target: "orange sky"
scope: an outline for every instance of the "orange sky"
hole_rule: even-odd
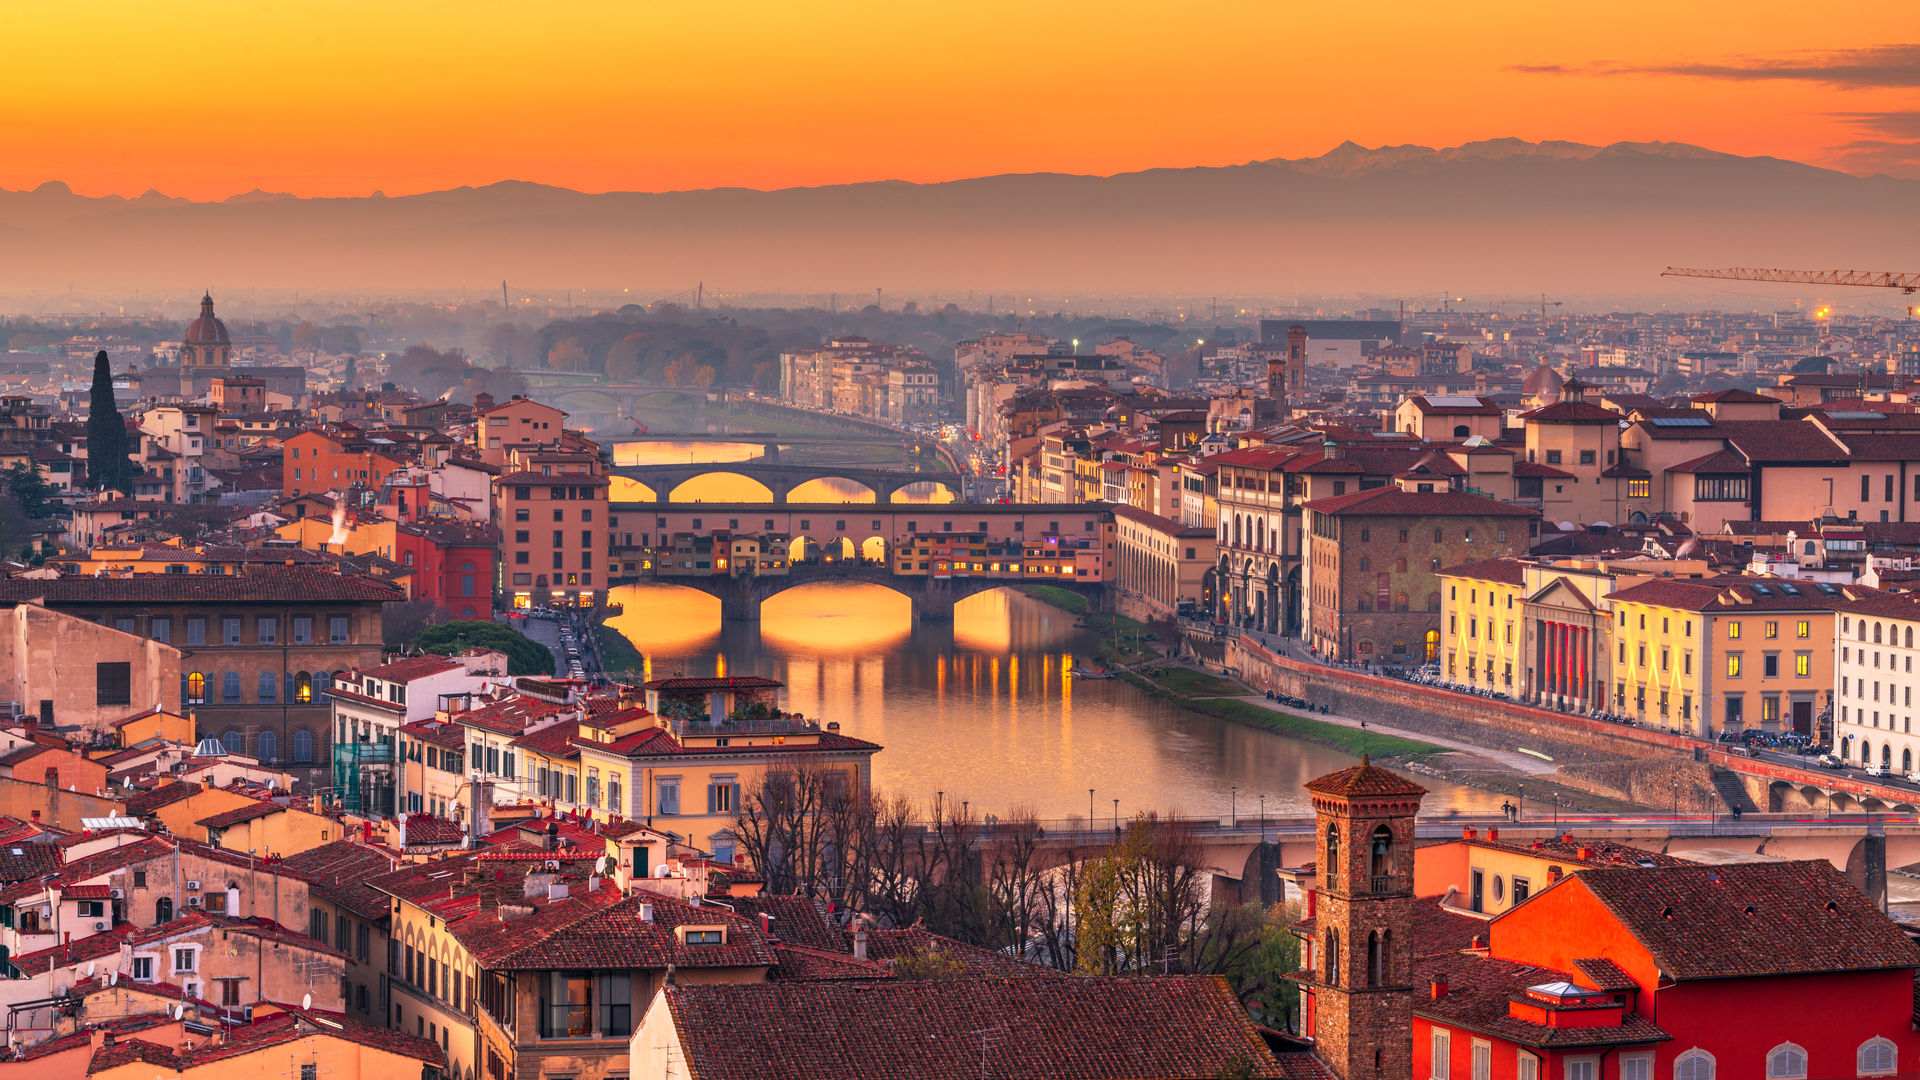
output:
[[[1846,3],[1698,0],[1567,5],[1518,2],[1343,4],[1046,0],[948,2],[755,0],[535,3],[326,0],[201,0],[185,5],[136,0],[8,0],[0,30],[16,46],[0,69],[0,188],[26,188],[56,178],[89,195],[146,191],[213,199],[258,187],[307,195],[395,194],[518,178],[590,190],[799,185],[882,178],[934,180],[1011,171],[1113,172],[1321,153],[1341,141],[1441,145],[1497,136],[1584,141],[1670,140],[1872,171],[1920,172],[1920,49],[1887,44],[1920,39],[1912,0]],[[1645,71],[1695,64],[1717,65],[1698,74]]]

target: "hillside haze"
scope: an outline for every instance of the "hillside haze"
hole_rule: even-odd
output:
[[[590,194],[514,181],[400,197],[304,198],[259,191],[204,204],[151,192],[136,198],[78,196],[60,182],[0,194],[0,293],[40,296],[63,289],[196,292],[203,286],[353,292],[496,287],[501,279],[543,288],[630,289],[636,294],[678,291],[699,280],[723,292],[858,293],[880,285],[896,296],[1045,290],[1048,295],[1365,293],[1410,296],[1443,292],[1687,297],[1687,289],[1656,277],[1665,264],[1912,269],[1920,239],[1920,180],[1856,176],[1777,159],[1740,157],[1676,143],[1579,144],[1495,139],[1452,148],[1342,146],[1315,158],[1091,176],[1023,173],[923,185],[893,181],[765,191],[741,189]]]

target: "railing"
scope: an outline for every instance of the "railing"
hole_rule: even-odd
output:
[[[788,718],[757,720],[725,720],[717,724],[713,723],[706,717],[676,718],[671,721],[675,735],[706,735],[717,736],[787,734],[816,734],[822,730],[820,722],[808,719]]]
[[[1386,874],[1388,875],[1372,875],[1369,880],[1370,892],[1377,894],[1401,891],[1407,888],[1405,878],[1400,875]]]

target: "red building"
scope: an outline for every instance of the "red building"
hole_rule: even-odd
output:
[[[1310,781],[1320,851],[1316,864],[1284,875],[1310,881],[1304,920],[1292,928],[1303,943],[1302,968],[1288,976],[1302,988],[1305,1026],[1318,1061],[1343,1080],[1815,1080],[1920,1075],[1920,1034],[1915,1031],[1920,949],[1827,861],[1700,865],[1560,839],[1526,847],[1468,834],[1461,842],[1413,851],[1413,824],[1424,789],[1363,759],[1362,765]],[[1445,896],[1415,896],[1447,878]],[[1471,884],[1450,883],[1465,870]]]
[[[1915,1032],[1915,976],[1920,950],[1827,862],[1826,861],[1588,869],[1570,875],[1489,921],[1446,915],[1480,937],[1485,947],[1424,950],[1414,964],[1413,1076],[1499,1080],[1714,1080],[1718,1078],[1820,1078],[1913,1075],[1920,1067],[1920,1035]]]
[[[438,602],[450,618],[491,620],[494,566],[497,555],[498,532],[485,525],[448,521],[397,522],[394,532],[394,560],[413,568],[411,596]]]

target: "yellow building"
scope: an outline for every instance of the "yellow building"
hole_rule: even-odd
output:
[[[198,1080],[257,1080],[262,1077],[298,1077],[329,1080],[383,1080],[400,1077],[435,1080],[442,1075],[447,1056],[430,1040],[326,1014],[290,1010],[269,1015],[256,1011],[254,1023],[226,1028],[222,1039],[210,1039],[200,1033],[166,1025],[116,1040],[111,1033],[93,1032],[100,1041],[87,1068],[87,1076],[109,1080],[151,1080],[158,1068],[179,1076],[190,1073]],[[157,1041],[155,1032],[167,1033]]]
[[[1816,713],[1830,703],[1834,684],[1835,609],[1852,600],[1878,593],[1864,587],[1774,578],[1718,577],[1683,580],[1651,580],[1612,593],[1614,647],[1613,710],[1673,731],[1710,739],[1718,731],[1753,727],[1771,731],[1796,730],[1811,734]]]
[[[114,750],[90,752],[90,756],[101,757],[114,752],[149,744],[196,745],[198,741],[195,720],[190,716],[162,709],[153,709],[118,720],[112,725],[115,732]]]

